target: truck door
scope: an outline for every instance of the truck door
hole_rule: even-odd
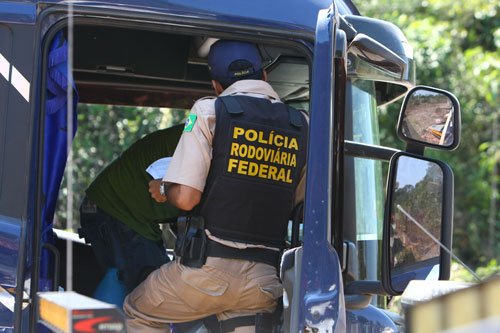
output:
[[[303,332],[309,327],[311,331],[326,332],[343,332],[345,328],[345,314],[341,271],[338,252],[341,248],[340,211],[341,203],[338,195],[341,185],[343,146],[342,147],[345,85],[346,81],[346,35],[338,29],[338,12],[333,4],[329,9],[319,11],[314,50],[311,96],[311,111],[309,135],[306,195],[305,205],[303,253],[301,269],[301,297],[299,326],[297,331]]]
[[[26,272],[31,254],[31,229],[33,225],[33,201],[30,179],[30,174],[34,173],[32,154],[35,112],[34,102],[35,98],[35,83],[37,54],[36,49],[36,4],[25,2],[0,1],[0,331],[11,332],[15,326],[17,331],[21,331],[22,318],[26,317],[29,301],[25,288],[30,277]]]

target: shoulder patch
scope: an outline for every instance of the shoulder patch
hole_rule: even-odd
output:
[[[197,115],[195,114],[189,114],[185,122],[184,128],[183,132],[191,132],[193,128],[197,118]]]

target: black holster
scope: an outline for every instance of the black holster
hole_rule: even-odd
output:
[[[199,268],[205,264],[207,256],[206,252],[207,244],[207,237],[205,233],[205,228],[203,216],[182,216],[178,218],[177,225],[177,237],[175,249],[175,255],[180,258],[180,263],[185,266]]]

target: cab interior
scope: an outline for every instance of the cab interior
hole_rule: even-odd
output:
[[[120,104],[139,106],[157,106],[173,108],[190,108],[194,101],[202,97],[213,95],[206,59],[211,44],[219,38],[176,34],[157,31],[135,30],[125,28],[104,26],[75,25],[74,30],[74,76],[81,103]],[[268,80],[283,101],[307,101],[309,97],[309,67],[307,58],[300,51],[276,45],[259,44],[268,76]]]
[[[220,38],[232,38],[227,35],[217,35],[203,36],[175,31],[163,31],[159,29],[131,28],[125,25],[117,26],[77,23],[73,29],[73,76],[78,99],[78,117],[88,109],[84,105],[106,105],[115,107],[128,106],[127,112],[139,113],[146,107],[165,108],[173,112],[187,111],[198,98],[214,95],[208,70],[206,57],[211,43]],[[268,81],[278,93],[282,101],[303,109],[309,110],[310,54],[305,47],[277,40],[264,43],[258,42],[268,76]],[[59,193],[58,205],[55,216],[56,246],[61,256],[59,265],[56,285],[66,289],[66,243],[69,238],[73,245],[73,290],[91,296],[105,273],[99,270],[91,248],[74,234],[56,230],[66,228],[64,219],[66,215],[59,210],[66,195],[65,188],[67,181],[63,179]],[[78,213],[78,206],[83,198],[83,190],[90,184],[78,184],[80,190],[73,191],[73,210]],[[288,241],[297,245],[299,228],[295,225]],[[80,122],[72,149],[76,152],[75,144],[84,127]],[[78,214],[73,214],[73,233],[78,229]],[[102,114],[99,121],[106,122],[106,114]],[[116,147],[116,151],[124,151],[127,147]],[[95,168],[94,173],[104,166],[100,165]]]

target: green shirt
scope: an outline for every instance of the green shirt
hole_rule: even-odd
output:
[[[161,232],[158,221],[177,216],[178,209],[167,203],[157,203],[151,196],[149,192],[149,181],[153,179],[145,170],[153,162],[164,157],[172,156],[182,133],[184,125],[179,125],[173,127],[157,131],[145,136],[133,144],[103,170],[99,174],[86,191],[87,197],[103,210],[140,234],[147,238],[155,241],[161,239]]]

